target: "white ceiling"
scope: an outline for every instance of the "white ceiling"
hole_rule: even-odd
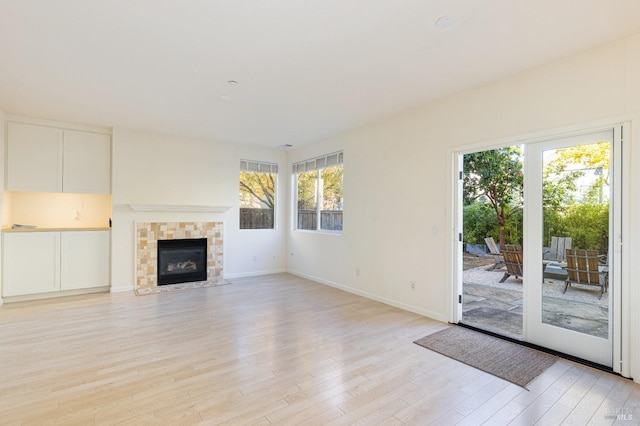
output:
[[[86,124],[126,127],[268,147],[290,144],[298,146],[317,141],[464,89],[483,84],[640,31],[640,0],[101,0],[0,0],[0,110],[8,113]],[[453,26],[439,30],[433,23],[444,14],[454,18]],[[229,79],[239,82],[235,87],[228,84]],[[221,94],[232,98],[222,102]]]

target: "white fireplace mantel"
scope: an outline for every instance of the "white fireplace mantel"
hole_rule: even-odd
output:
[[[198,205],[171,205],[149,204],[129,204],[129,206],[133,211],[162,212],[194,212],[217,213],[223,213],[227,211],[232,207],[228,206],[220,206]]]

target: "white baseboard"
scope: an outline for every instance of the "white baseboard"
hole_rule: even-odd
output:
[[[129,292],[129,291],[133,292],[135,289],[133,285],[129,286],[111,286],[110,288],[110,292],[113,293],[118,293]]]
[[[230,274],[225,274],[224,277],[225,280],[236,278],[252,277],[257,276],[268,275],[288,272],[283,269],[278,269],[276,270],[272,270],[256,271],[244,273]],[[122,286],[111,286],[110,292],[113,293],[132,292],[136,290],[134,285],[126,286],[128,285],[124,285]]]
[[[271,270],[257,271],[243,273],[229,274],[224,274],[224,279],[231,279],[238,278],[253,277],[258,276],[275,274],[288,272],[284,269],[279,269],[275,270]]]
[[[100,287],[86,288],[82,289],[66,290],[29,294],[20,295],[5,297],[7,303],[30,301],[45,299],[53,299],[62,298],[66,296],[84,295],[98,293],[105,293],[109,290],[109,286],[104,286]]]
[[[288,273],[313,281],[323,284],[354,294],[373,300],[417,314],[442,322],[448,322],[446,315],[430,311],[419,307],[394,300],[365,291],[357,289],[307,274],[289,270]]]

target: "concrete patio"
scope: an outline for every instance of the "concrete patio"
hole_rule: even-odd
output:
[[[523,309],[522,290],[523,282],[521,278],[509,277],[504,283],[498,283],[506,271],[499,269],[487,270],[493,263],[493,258],[465,254],[465,269],[463,273],[463,323],[518,339],[522,339],[522,315]],[[609,328],[609,293],[607,292],[599,299],[599,292],[594,287],[574,285],[563,294],[564,282],[559,280],[545,279],[542,289],[543,293],[543,322],[549,324],[607,339]]]

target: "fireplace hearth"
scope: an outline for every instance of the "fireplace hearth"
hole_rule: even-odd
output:
[[[165,285],[201,281],[207,281],[207,238],[193,238],[185,239],[158,240],[157,267],[157,285]]]
[[[223,263],[223,234],[224,222],[136,222],[136,277],[135,290],[138,295],[165,293],[187,289],[215,286],[224,284]],[[206,266],[206,278],[200,281],[195,281],[176,283],[172,285],[158,285],[158,245],[160,240],[182,240],[185,239],[207,239]],[[185,269],[189,267],[189,263],[184,263],[178,267]],[[178,262],[185,262],[190,260],[186,258]]]

